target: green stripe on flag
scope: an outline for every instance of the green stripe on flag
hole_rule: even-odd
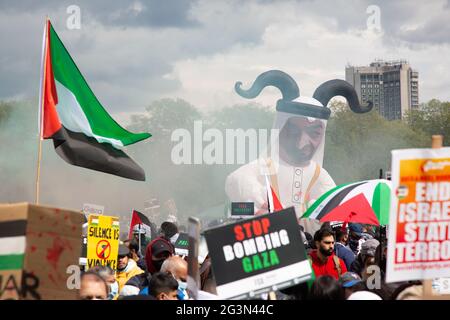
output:
[[[390,204],[391,196],[391,189],[387,184],[383,183],[379,183],[376,187],[374,191],[372,202],[372,207],[381,225],[388,225],[389,223]]]
[[[0,256],[0,271],[3,270],[15,270],[20,269],[23,267],[24,259],[24,254],[14,254],[10,255],[6,255]]]
[[[308,208],[301,218],[309,218],[310,216],[315,210],[329,195],[333,193],[339,189],[343,188],[351,184],[352,183],[347,183],[349,184],[345,184],[337,186],[330,190],[325,193],[316,200],[312,206]]]
[[[150,133],[139,133],[135,134],[128,131],[121,127],[108,113],[97,99],[78,68],[51,25],[50,32],[50,42],[52,66],[55,79],[71,92],[76,98],[82,110],[85,115],[94,134],[100,136],[120,140],[124,146],[132,144],[150,137]]]

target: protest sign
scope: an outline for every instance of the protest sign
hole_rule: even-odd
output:
[[[308,280],[311,276],[311,269],[299,231],[295,210],[292,207],[278,212],[262,215],[227,225],[205,230],[204,234],[206,239],[217,286],[217,294],[224,298],[240,299],[249,297],[251,298],[266,292],[283,288]]]
[[[254,203],[252,202],[232,202],[231,205],[231,218],[246,218],[254,216]]]
[[[79,212],[24,203],[17,204],[0,204],[0,211],[0,276],[0,299],[75,299],[77,291],[68,289],[67,282],[70,275],[66,273],[68,267],[72,265],[77,266],[81,248],[81,227],[83,220],[83,215]]]
[[[188,248],[189,242],[189,235],[186,233],[179,233],[179,235],[175,242],[174,246],[175,248],[175,254],[181,256],[188,256],[189,252]]]
[[[83,203],[83,213],[88,216],[88,215],[93,214],[102,215],[104,212],[105,207],[100,205],[94,204],[85,203],[84,205]]]
[[[110,216],[98,215],[90,215],[88,221],[87,244],[87,269],[91,268],[97,265],[110,266],[113,270],[117,269],[117,264],[119,240],[119,218]]]
[[[392,186],[390,224],[388,242],[387,273],[386,278],[387,282],[393,282],[411,280],[420,280],[444,277],[448,277],[450,268],[450,148],[441,148],[437,149],[416,149],[392,150]]]

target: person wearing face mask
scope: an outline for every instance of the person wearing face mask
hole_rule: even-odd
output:
[[[173,245],[166,239],[161,237],[155,239],[147,246],[146,250],[145,259],[147,266],[147,271],[151,274],[159,272],[164,261],[168,258],[173,255],[175,250]]]
[[[179,300],[188,300],[189,298],[187,291],[186,292],[187,286],[187,281],[188,269],[187,262],[179,256],[172,256],[165,260],[161,267],[161,271],[172,275],[176,279],[178,283],[178,293],[177,295]]]
[[[158,300],[178,300],[177,293],[178,283],[172,275],[162,272],[158,272],[153,274],[149,284],[149,295],[153,296]]]
[[[119,286],[117,281],[115,277],[114,271],[111,267],[107,266],[105,266],[97,265],[89,270],[89,271],[97,274],[107,283],[109,291],[108,296],[108,300],[115,300],[118,298],[119,294]]]
[[[336,256],[334,253],[335,236],[332,230],[327,228],[322,228],[315,233],[314,238],[315,244],[317,249],[310,252],[309,257],[310,255],[313,270],[316,277],[327,275],[334,277],[337,281],[341,275],[348,271],[343,260]]]
[[[117,268],[115,276],[119,286],[119,293],[121,291],[128,280],[137,275],[144,273],[144,271],[138,267],[134,260],[130,258],[130,252],[129,248],[125,245],[121,244],[119,246],[118,259]]]
[[[80,280],[80,288],[78,294],[78,300],[107,300],[108,292],[108,287],[105,281],[101,276],[96,273],[91,271],[87,271],[81,275]]]

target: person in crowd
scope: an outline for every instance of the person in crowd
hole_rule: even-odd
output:
[[[347,231],[348,230],[339,228],[335,230],[336,237],[336,241],[334,249],[335,250],[335,254],[344,261],[347,269],[349,270],[351,265],[355,259],[355,256],[353,252],[347,247],[348,243],[348,236]]]
[[[107,300],[108,296],[108,285],[102,277],[96,273],[91,271],[87,271],[81,275],[80,280],[80,288],[78,294],[78,299],[83,300]]]
[[[382,298],[376,294],[372,292],[364,290],[362,291],[358,291],[351,294],[347,299],[348,300],[382,300]]]
[[[145,259],[139,252],[139,244],[138,240],[134,239],[124,241],[124,245],[128,246],[130,250],[130,254],[132,259],[135,261],[139,268],[140,268],[144,271],[147,271],[147,267],[146,264]]]
[[[174,222],[166,221],[161,224],[160,232],[160,236],[165,239],[169,241],[173,245],[175,245],[176,239],[177,241],[179,235],[179,231],[177,226]]]
[[[165,260],[161,267],[160,271],[166,273],[170,274],[177,280],[178,284],[178,300],[188,300],[189,298],[188,294],[186,290],[187,286],[188,266],[185,260],[178,256],[171,256]]]
[[[344,300],[345,296],[344,295],[344,291],[337,280],[333,277],[328,275],[323,275],[325,276],[320,276],[316,278],[312,285],[308,298],[311,300]]]
[[[105,282],[107,283],[108,287],[108,299],[111,300],[115,300],[118,298],[119,294],[119,286],[117,280],[116,280],[114,271],[111,267],[107,266],[105,266],[97,265],[90,269],[89,271],[97,274],[102,277]]]
[[[370,239],[362,243],[360,252],[357,257],[352,264],[349,270],[350,271],[358,274],[363,280],[367,280],[367,268],[371,265],[375,265],[375,256],[376,250],[379,245],[379,241],[375,239]]]
[[[311,263],[316,277],[327,275],[334,277],[337,281],[341,275],[348,271],[343,260],[338,257],[334,254],[334,245],[335,241],[334,234],[332,230],[328,228],[322,228],[315,233],[314,238],[315,244],[317,249],[310,252]]]
[[[359,291],[363,291],[367,289],[365,283],[364,283],[359,275],[355,273],[349,272],[345,272],[339,279],[339,283],[341,287],[342,287],[344,291],[345,299],[346,299],[352,294],[355,292]]]
[[[147,266],[147,271],[151,274],[156,273],[154,272],[159,272],[164,261],[168,258],[173,255],[175,250],[173,245],[167,239],[162,237],[158,237],[149,244],[146,249],[145,259]]]
[[[129,280],[136,275],[144,273],[144,271],[138,267],[134,260],[130,258],[130,252],[129,248],[125,245],[121,244],[119,246],[118,259],[116,275],[115,276],[119,286],[119,294],[127,282]]]
[[[356,256],[360,253],[362,243],[369,239],[373,239],[374,237],[370,234],[367,231],[367,229],[365,225],[357,223],[350,223],[349,226],[349,239],[348,243],[349,247],[353,252]]]
[[[158,300],[178,300],[177,296],[178,290],[178,283],[176,279],[170,274],[162,272],[157,272],[153,274],[149,284],[149,294],[154,297]]]
[[[393,293],[391,297],[393,301],[394,300],[419,300],[423,299],[423,285],[421,281],[410,281],[405,283],[404,283],[397,288]]]

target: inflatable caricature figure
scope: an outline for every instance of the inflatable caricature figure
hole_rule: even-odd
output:
[[[226,180],[225,190],[231,202],[254,202],[256,214],[268,213],[270,205],[270,193],[275,194],[283,208],[294,206],[298,218],[320,196],[335,186],[334,181],[322,166],[326,125],[331,110],[326,106],[333,96],[341,96],[345,97],[351,109],[358,114],[370,111],[372,107],[371,102],[366,106],[361,106],[354,88],[344,80],[331,80],[324,83],[315,90],[313,98],[301,97],[297,84],[288,74],[277,70],[271,70],[259,75],[249,90],[241,89],[242,82],[237,82],[235,86],[236,92],[243,97],[249,99],[257,97],[266,86],[274,86],[282,92],[282,99],[278,100],[276,107],[277,112],[273,127],[278,135],[271,135],[269,147],[264,154],[260,154],[257,160],[251,162],[241,167],[229,175]],[[313,220],[303,219],[299,222],[311,235],[321,226]]]

